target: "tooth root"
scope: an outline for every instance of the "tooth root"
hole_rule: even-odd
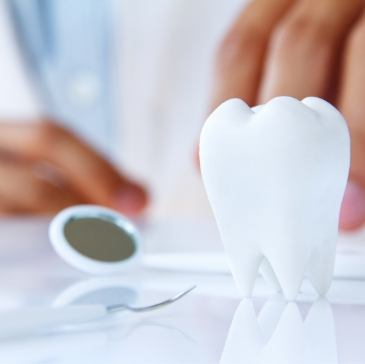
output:
[[[258,272],[258,270],[263,258],[261,254],[257,253],[247,252],[244,254],[229,254],[230,260],[231,270],[234,278],[242,297],[248,298],[252,296],[252,292]]]
[[[308,270],[308,277],[317,293],[321,296],[325,295],[329,289],[331,284],[333,274],[335,259],[335,249],[329,249],[328,246],[336,243],[326,241],[316,249],[312,255],[310,263]]]
[[[277,293],[281,291],[281,287],[273,270],[270,264],[265,257],[262,262],[262,263],[260,267],[260,273],[264,279],[273,290]]]
[[[267,255],[267,259],[271,265],[281,287],[284,297],[289,301],[294,301],[299,292],[308,263],[309,257],[305,256],[302,252],[283,247],[285,253],[278,251],[271,255]]]

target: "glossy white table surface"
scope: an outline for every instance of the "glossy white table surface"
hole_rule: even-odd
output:
[[[265,284],[259,279],[254,300],[239,301],[232,279],[229,274],[162,270],[143,267],[124,275],[109,277],[94,277],[79,273],[62,262],[51,250],[47,237],[47,222],[43,220],[0,220],[1,239],[0,254],[0,318],[10,310],[21,310],[36,306],[66,305],[76,301],[84,303],[109,303],[128,302],[136,305],[152,303],[165,298],[193,284],[198,284],[197,289],[177,303],[163,309],[149,313],[116,315],[93,323],[57,329],[50,333],[0,340],[0,364],[17,363],[79,363],[183,364],[304,363],[365,363],[365,281],[361,278],[337,278],[333,284],[327,300],[317,300],[306,282],[303,287],[303,292],[296,303],[285,303],[280,298],[270,296]],[[171,244],[176,231],[176,251],[207,250],[220,251],[219,242],[213,241],[216,231],[199,231],[199,227],[190,225],[168,224],[170,230],[162,223],[157,227],[144,227],[148,252],[173,251]],[[200,244],[192,236],[211,241]],[[202,230],[208,228],[203,224],[198,224]],[[182,235],[188,240],[181,244]]]

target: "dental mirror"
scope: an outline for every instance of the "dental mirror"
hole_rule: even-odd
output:
[[[117,273],[135,264],[140,256],[140,237],[136,228],[132,222],[124,216],[113,210],[99,206],[93,205],[80,205],[67,208],[55,216],[50,225],[49,230],[49,234],[50,240],[55,250],[66,262],[79,269],[85,272],[99,274]]]

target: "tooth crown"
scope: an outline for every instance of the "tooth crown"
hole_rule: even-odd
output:
[[[200,140],[200,157],[203,180],[236,281],[244,296],[250,296],[258,267],[262,265],[262,274],[285,294],[287,299],[295,299],[304,275],[308,274],[319,294],[323,294],[328,290],[332,275],[338,229],[339,212],[349,170],[350,146],[348,130],[342,115],[326,101],[312,97],[300,101],[289,97],[277,97],[264,105],[251,109],[240,99],[227,100],[213,112],[203,127]]]

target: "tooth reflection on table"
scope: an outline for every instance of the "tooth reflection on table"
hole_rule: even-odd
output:
[[[235,312],[221,358],[220,364],[273,364],[277,363],[284,364],[331,363],[338,363],[335,326],[331,305],[324,299],[316,301],[311,305],[308,312],[303,315],[297,303],[292,302],[288,303],[277,297],[268,300],[257,315],[253,300],[242,300]]]

